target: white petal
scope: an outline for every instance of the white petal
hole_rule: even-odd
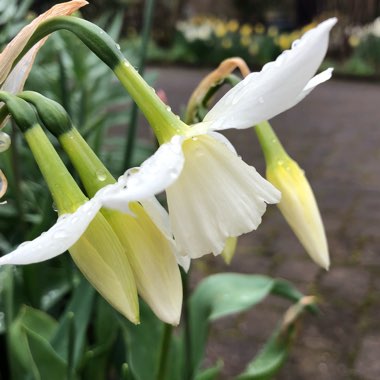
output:
[[[329,68],[324,71],[313,77],[307,84],[303,90],[299,95],[297,99],[297,103],[300,101],[310,93],[315,87],[324,82],[328,80],[332,77],[333,68]]]
[[[55,225],[32,241],[26,242],[22,244],[14,251],[0,258],[0,265],[9,264],[13,264],[18,265],[35,263],[47,260],[63,253],[76,243],[81,236],[85,231],[101,207],[101,203],[95,200],[90,200],[78,208],[75,213],[63,215],[59,217]]]
[[[125,212],[129,212],[128,203],[132,201],[139,201],[150,198],[154,195],[163,191],[177,179],[181,172],[184,162],[184,158],[181,147],[183,138],[179,136],[174,136],[170,142],[160,146],[158,150],[138,168],[127,171],[124,175],[120,177],[117,184],[108,186],[102,189],[96,196],[100,199],[104,206],[110,208]]]
[[[249,166],[223,144],[209,136],[203,135],[196,138],[186,140],[183,145],[184,154],[186,159],[183,171],[177,181],[167,189],[167,194],[170,220],[176,242],[181,252],[193,258],[212,252],[218,255],[222,250],[228,237],[241,235],[257,228],[261,221],[261,217],[266,208],[266,203],[275,203],[279,201],[281,195],[272,185],[259,175],[253,167]]]
[[[155,197],[147,199],[140,202],[144,209],[158,229],[159,229],[172,246],[172,250],[174,253],[178,264],[183,267],[186,272],[189,270],[191,258],[180,252],[173,237],[173,234],[171,229],[169,215],[166,210],[158,201]]]
[[[252,73],[227,93],[209,112],[204,119],[211,130],[218,130],[230,128],[247,128],[257,124],[262,121],[267,120],[292,107],[301,99],[299,95],[316,72],[326,53],[328,45],[329,32],[336,22],[336,18],[332,18],[322,23],[315,28],[307,32],[300,40],[293,44],[292,49],[284,52],[273,62],[267,63],[259,73]]]
[[[213,131],[209,131],[207,134],[217,140],[224,144],[228,149],[237,155],[237,152],[235,148],[232,144],[225,136],[220,133]]]
[[[139,202],[150,217],[153,222],[159,229],[164,235],[167,239],[174,238],[171,230],[169,216],[167,212],[157,199],[155,196],[150,198],[146,199]]]

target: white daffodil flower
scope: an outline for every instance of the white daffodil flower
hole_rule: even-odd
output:
[[[178,249],[183,255],[196,258],[208,253],[221,254],[227,239],[256,229],[266,208],[266,203],[277,203],[280,199],[280,192],[257,173],[255,169],[242,161],[226,139],[212,131],[234,128],[238,129],[247,128],[269,119],[297,104],[318,85],[331,77],[332,68],[314,76],[327,51],[330,30],[337,21],[333,17],[308,32],[299,40],[293,43],[291,50],[283,52],[274,62],[266,64],[260,72],[250,74],[218,101],[205,117],[202,122],[189,127],[180,121],[176,123],[174,117],[168,116],[167,128],[165,128],[165,116],[158,104],[154,111],[143,109],[157,136],[162,148],[162,155],[154,155],[147,165],[151,166],[151,173],[155,173],[154,167],[161,168],[170,163],[170,168],[164,174],[169,182],[178,177],[174,183],[166,188],[171,227],[173,232]],[[117,209],[127,209],[127,204],[122,189],[117,193],[110,193],[103,199],[105,206]],[[134,86],[136,87],[137,75],[126,64],[117,71],[119,77],[132,94],[134,90],[127,81],[123,81],[124,71],[135,78]],[[160,176],[160,181],[163,185],[165,180]],[[142,109],[144,104],[140,102]]]

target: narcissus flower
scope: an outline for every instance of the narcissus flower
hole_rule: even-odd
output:
[[[171,224],[177,245],[182,254],[195,258],[211,252],[215,254],[221,253],[227,239],[253,230],[259,225],[267,203],[277,203],[280,199],[280,192],[258,174],[254,168],[244,163],[227,140],[213,131],[231,128],[247,128],[273,117],[297,104],[314,88],[331,77],[331,68],[314,76],[326,52],[328,46],[329,32],[337,20],[330,19],[309,31],[298,41],[294,43],[291,50],[283,52],[276,61],[266,64],[260,72],[250,74],[230,91],[210,110],[201,123],[189,127],[179,120],[152,95],[127,62],[116,67],[114,71],[142,109],[154,130],[162,148],[166,145],[171,157],[162,156],[162,163],[151,161],[152,168],[161,166],[170,161],[176,171],[167,173],[169,177],[178,176],[177,180],[166,189]],[[103,200],[107,206],[119,209],[123,207],[123,190],[118,195],[114,194]],[[144,104],[141,92],[147,92],[146,96],[151,98],[154,106]]]

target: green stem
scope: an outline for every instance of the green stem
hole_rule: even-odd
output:
[[[144,10],[144,18],[142,34],[142,41],[141,48],[139,56],[139,74],[143,77],[145,69],[146,60],[149,40],[152,27],[154,10],[155,0],[147,0]],[[136,138],[137,129],[138,111],[138,107],[136,103],[133,103],[128,131],[127,132],[127,137],[126,142],[124,159],[122,171],[131,166]]]
[[[193,375],[192,366],[192,356],[191,333],[190,319],[189,306],[189,297],[190,293],[188,280],[190,271],[187,273],[181,269],[181,274],[183,290],[183,312],[184,334],[184,347],[185,355],[184,353],[185,358],[184,369],[184,380],[191,380]]]
[[[17,145],[17,137],[18,133],[13,121],[12,122],[13,126],[12,133],[11,156],[12,157],[11,161],[13,176],[13,188],[17,211],[18,213],[18,217],[20,225],[20,229],[23,237],[25,238],[26,229],[25,220],[25,215],[23,206],[24,204],[22,195],[21,190],[21,183],[22,181],[19,164],[20,162],[20,158]]]
[[[75,211],[81,204],[85,202],[86,198],[83,194],[63,163],[52,145],[43,131],[40,125],[34,125],[33,127],[28,129],[24,134],[35,159],[47,183],[57,208],[60,213],[70,213]]]
[[[4,268],[6,274],[6,278],[4,282],[4,291],[5,321],[6,341],[8,357],[8,361],[11,375],[15,372],[16,363],[14,357],[10,353],[12,352],[11,345],[11,337],[10,330],[14,317],[14,270],[13,266],[9,265]]]
[[[65,29],[75,34],[83,42],[104,62],[110,67],[142,111],[153,129],[160,143],[168,142],[175,134],[185,134],[189,127],[179,120],[178,116],[172,113],[170,109],[158,96],[126,59],[120,51],[117,44],[102,29],[87,21],[73,17],[65,16],[53,18],[40,24],[36,31],[28,41],[26,46],[17,58],[18,60],[36,43],[48,35],[60,29]]]
[[[268,165],[272,162],[276,162],[282,160],[288,156],[277,136],[268,121],[263,121],[254,127],[256,133],[260,144],[264,154],[267,165]]]
[[[166,373],[168,354],[169,354],[171,338],[172,334],[173,326],[168,324],[164,324],[164,329],[161,347],[157,380],[166,380]]]

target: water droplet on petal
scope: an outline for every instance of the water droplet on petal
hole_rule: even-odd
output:
[[[284,163],[284,161],[282,160],[278,160],[277,163],[278,165],[282,166]]]
[[[300,40],[299,39],[295,39],[297,40],[294,40],[291,46],[293,50],[295,47],[296,47],[300,44]]]
[[[0,134],[0,152],[4,152],[5,151],[9,148],[11,144],[11,140],[10,136],[6,133],[1,131]]]
[[[25,246],[30,243],[30,241],[26,241],[22,243],[17,247],[20,248],[21,248]]]
[[[124,62],[124,66],[128,68],[131,66],[129,62],[126,60]]]
[[[55,202],[53,202],[52,205],[52,209],[56,212],[58,212],[58,210],[57,206]]]
[[[241,99],[237,96],[235,96],[232,100],[232,105],[236,105],[239,101]]]
[[[169,106],[167,106],[166,109],[169,113],[171,111],[171,107]]]
[[[119,51],[121,48],[119,44],[116,44],[116,47]]]
[[[99,170],[96,172],[96,176],[98,180],[102,182],[106,180],[107,176],[106,172],[103,170]]]

